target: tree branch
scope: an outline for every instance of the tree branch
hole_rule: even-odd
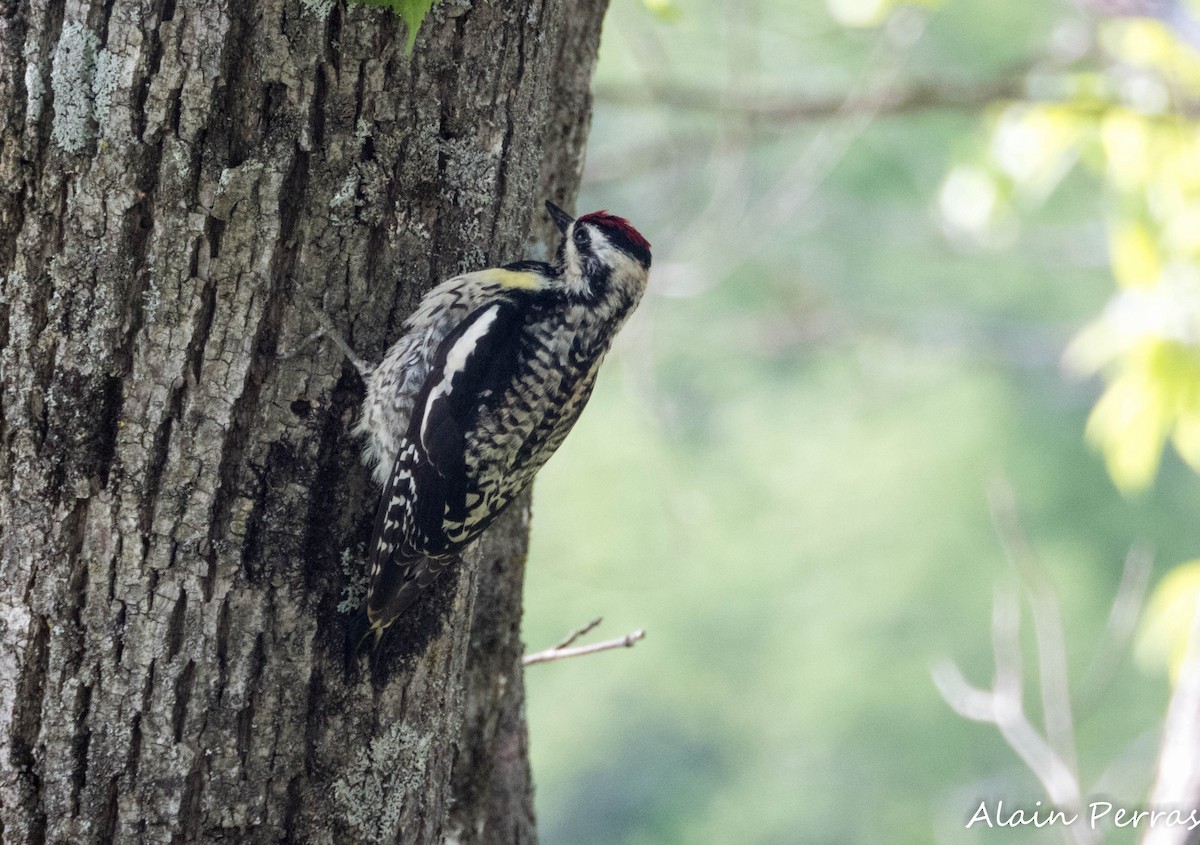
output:
[[[1014,492],[1008,482],[998,478],[988,488],[988,500],[993,522],[1006,556],[1026,588],[1037,644],[1038,663],[1044,722],[1048,741],[1074,775],[1077,770],[1073,721],[1069,689],[1065,638],[1058,600],[1039,560],[1033,550],[1020,519]]]
[[[1114,676],[1133,639],[1147,592],[1154,556],[1152,547],[1139,541],[1131,546],[1126,556],[1116,596],[1111,607],[1105,630],[1077,693],[1077,711],[1087,711],[1101,696],[1106,686]]]
[[[1200,602],[1193,618],[1186,656],[1172,694],[1163,731],[1155,784],[1151,793],[1150,805],[1157,807],[1190,806],[1200,792],[1200,689]],[[1169,826],[1151,827],[1142,840],[1143,845],[1182,845],[1190,839],[1187,826]]]
[[[963,718],[994,724],[1007,743],[1037,778],[1056,807],[1076,811],[1082,804],[1082,791],[1072,766],[1030,722],[1024,710],[1019,636],[1020,614],[1020,597],[1016,589],[998,590],[994,604],[992,633],[995,674],[992,690],[977,689],[967,682],[960,669],[952,661],[945,661],[932,668],[933,680],[943,698]],[[1095,832],[1083,826],[1071,825],[1063,830],[1078,845],[1089,845],[1097,841]]]
[[[578,639],[598,626],[603,618],[596,618],[589,623],[570,633],[558,644],[548,649],[523,656],[522,665],[527,666],[569,658],[581,656],[622,648],[630,648],[637,642],[645,638],[645,631],[640,629],[633,631],[625,636],[584,646],[569,647]]]
[[[596,618],[582,626],[574,630],[550,650],[559,650],[564,649],[570,646],[581,637],[592,631],[602,623],[604,617],[596,617]]]
[[[1026,97],[1024,75],[1016,75],[970,83],[930,81],[900,86],[886,86],[849,95],[733,95],[725,91],[683,84],[657,85],[651,90],[625,85],[597,85],[595,95],[598,102],[623,106],[664,106],[682,111],[751,118],[785,124],[812,121],[865,113],[873,115],[904,113],[931,110],[976,111],[997,100]]]

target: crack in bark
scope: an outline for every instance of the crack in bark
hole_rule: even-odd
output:
[[[185,360],[189,362],[188,369],[193,385],[201,380],[205,348],[207,344],[216,310],[217,282],[206,273],[202,280],[203,284],[201,292],[201,307],[196,317],[191,337],[188,343]],[[208,242],[210,249],[210,258],[216,258],[219,250],[220,234],[224,226],[223,222],[212,218],[209,222]]]
[[[184,633],[184,623],[186,618],[187,600],[187,594],[186,589],[181,589],[179,596],[172,609],[165,638],[167,662],[171,662],[179,652],[182,646]]]
[[[205,755],[196,754],[193,765],[184,782],[179,808],[180,828],[171,838],[172,845],[190,843],[201,841],[200,833],[203,821],[203,807],[202,798],[205,776]]]
[[[46,619],[37,615],[33,620],[26,652],[28,658],[23,672],[17,679],[16,707],[11,718],[9,750],[12,765],[17,775],[16,806],[30,819],[28,833],[30,841],[34,843],[44,843],[47,820],[45,810],[41,803],[42,793],[42,780],[36,755],[41,725],[47,678],[49,673],[50,629]]]
[[[236,750],[241,767],[244,771],[247,767],[247,757],[249,753],[252,736],[252,729],[254,714],[254,706],[252,701],[239,709],[237,715]]]
[[[151,700],[157,663],[152,659],[147,670],[146,679],[141,695],[140,708],[132,717],[130,732],[129,752],[125,762],[124,770],[129,784],[133,784],[137,782],[140,763],[140,755],[143,738],[142,724],[143,714],[150,712]]]
[[[124,639],[127,616],[127,606],[125,602],[114,599],[115,587],[115,576],[118,568],[114,565],[110,571],[111,577],[108,600],[112,603],[116,603],[119,607],[113,629],[113,640],[114,644],[112,664],[114,669],[120,666],[124,651]]]
[[[97,30],[98,39],[101,44],[108,44],[109,27],[113,12],[116,0],[104,0],[98,14],[98,22],[93,28]]]
[[[516,127],[513,110],[515,101],[524,73],[524,47],[525,33],[522,18],[522,25],[517,25],[517,66],[514,83],[505,97],[505,124],[497,166],[497,186],[492,208],[493,221],[488,240],[494,248],[499,240],[498,232],[504,217],[503,212],[508,190],[508,173],[503,164],[507,159]],[[489,252],[489,264],[495,265],[504,262],[506,258]],[[506,27],[502,52],[507,54],[507,48],[510,42],[508,27]]]
[[[177,745],[183,741],[184,730],[195,679],[195,660],[189,660],[175,681],[174,688],[171,723],[174,741]]]
[[[104,812],[100,819],[99,842],[112,842],[116,834],[119,816],[119,778],[116,774],[109,778],[108,793]]]
[[[219,706],[224,704],[225,692],[228,681],[228,653],[231,624],[230,615],[230,597],[227,593],[222,599],[217,618],[215,636],[215,655],[217,662],[217,675],[215,700]]]
[[[88,758],[88,751],[91,739],[91,730],[87,727],[87,723],[91,706],[92,686],[80,684],[77,689],[72,721],[75,726],[76,733],[73,745],[73,770],[71,774],[70,804],[72,814],[78,814],[80,809],[80,795],[87,784]]]
[[[155,226],[154,213],[157,187],[161,174],[162,149],[160,144],[144,145],[145,155],[144,168],[138,168],[144,175],[137,190],[140,197],[126,213],[130,260],[130,277],[132,281],[124,308],[128,316],[124,333],[115,357],[120,363],[120,372],[123,376],[128,374],[134,358],[134,343],[145,322],[146,296],[150,281],[151,270],[148,266],[148,255]]]
[[[244,49],[243,45],[250,37],[254,29],[252,17],[256,9],[253,4],[234,3],[229,8],[229,27],[226,35],[219,79],[223,84],[223,104],[218,113],[218,123],[225,131],[225,157],[231,169],[243,164],[258,146],[261,136],[255,137],[249,119],[256,113],[245,101],[251,90],[250,80],[263,79],[254,51]]]
[[[86,630],[83,621],[83,613],[88,597],[88,562],[80,552],[83,545],[91,499],[78,499],[64,521],[65,546],[62,553],[67,562],[69,575],[67,580],[64,612],[61,618],[69,620],[69,624],[63,625],[60,640],[60,647],[63,657],[63,676],[77,676],[84,661],[86,646],[85,640]]]
[[[172,430],[182,411],[185,383],[180,377],[169,389],[165,415],[157,423],[142,471],[143,475],[142,483],[143,495],[138,502],[139,524],[143,547],[141,556],[143,561],[148,557],[150,540],[162,479],[167,468],[168,454]]]
[[[268,320],[260,319],[256,327],[255,339],[251,346],[252,356],[239,392],[232,404],[227,428],[221,444],[221,451],[216,476],[217,487],[213,493],[208,534],[210,547],[215,549],[229,535],[232,507],[240,487],[240,470],[247,449],[250,429],[258,410],[259,399],[265,376],[266,359],[273,355],[274,342],[269,343],[270,352],[265,348],[264,335],[272,330]],[[268,302],[272,295],[268,291]]]

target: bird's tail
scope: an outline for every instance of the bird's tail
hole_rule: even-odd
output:
[[[373,645],[378,644],[379,634],[375,632],[374,626],[369,617],[365,600],[354,614],[347,629],[346,642],[346,654],[348,659],[353,660],[362,649],[372,634],[375,634]]]
[[[374,632],[376,644],[385,630],[433,584],[453,559],[418,557],[407,559],[395,559],[382,567],[377,577],[372,580],[365,605],[365,614],[368,626],[364,636]]]

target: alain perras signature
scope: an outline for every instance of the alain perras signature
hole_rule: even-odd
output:
[[[1036,801],[1033,808],[1024,807],[1006,808],[1003,800],[996,800],[993,804],[983,799],[964,827],[1009,828],[1067,826],[1082,823],[1094,830],[1104,825],[1125,828],[1185,827],[1190,831],[1200,826],[1200,808],[1122,807],[1105,800],[1093,800],[1077,810],[1066,810],[1054,807],[1043,807],[1041,801]]]

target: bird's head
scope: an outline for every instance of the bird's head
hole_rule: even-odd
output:
[[[564,237],[558,252],[557,266],[564,289],[571,296],[597,304],[610,303],[619,310],[626,311],[636,304],[645,290],[651,259],[650,244],[627,220],[604,211],[593,212],[575,219],[547,200],[546,208]]]

